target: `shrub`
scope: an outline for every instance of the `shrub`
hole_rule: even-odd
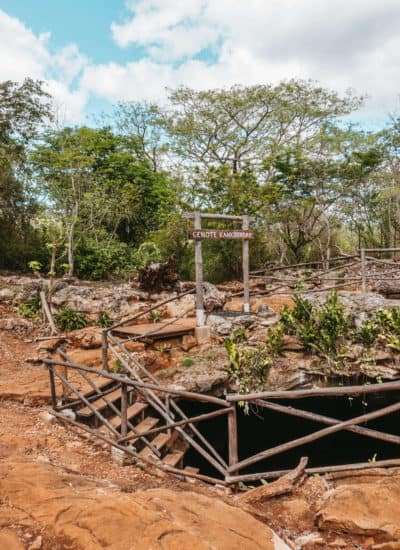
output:
[[[81,313],[77,311],[70,308],[62,308],[58,313],[54,315],[58,328],[63,331],[70,331],[83,328],[88,325],[88,321],[85,316]]]
[[[195,362],[192,358],[188,357],[184,357],[181,362],[183,366],[188,367],[192,366]]]
[[[275,328],[269,328],[267,331],[267,340],[266,345],[272,356],[279,356],[283,354],[283,343],[284,327],[280,322]]]
[[[157,263],[161,261],[161,254],[160,250],[156,244],[150,241],[144,241],[140,246],[133,256],[133,260],[137,268],[149,266],[152,263]]]
[[[19,304],[18,308],[19,314],[23,317],[28,319],[32,319],[36,317],[37,313],[41,310],[41,301],[39,295],[35,295],[27,301]]]
[[[324,355],[332,355],[336,354],[341,337],[345,334],[349,327],[349,319],[345,314],[343,305],[339,302],[339,298],[336,291],[332,291],[327,298],[324,304],[320,306],[314,306],[307,300],[301,297],[295,297],[295,306],[291,311],[286,307],[281,309],[281,324],[284,330],[289,334],[295,334],[301,341],[306,351],[310,351],[314,350]]]
[[[113,323],[112,319],[108,310],[104,310],[102,311],[101,311],[97,320],[96,325],[97,326],[101,328],[106,328],[110,327]]]
[[[225,339],[225,347],[230,363],[224,367],[239,387],[239,393],[248,393],[266,390],[266,374],[267,370],[271,365],[271,360],[268,348],[264,346],[257,348],[252,348],[244,345],[236,344],[232,339]]]

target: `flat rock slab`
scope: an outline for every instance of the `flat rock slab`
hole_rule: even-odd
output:
[[[15,533],[40,529],[43,534],[43,548],[60,546],[88,550],[106,549],[113,550],[137,550],[161,548],[165,550],[183,549],[202,550],[289,550],[288,546],[267,527],[249,514],[218,499],[189,491],[177,492],[165,489],[156,489],[133,493],[123,493],[118,488],[107,483],[90,480],[48,464],[35,463],[22,458],[10,461],[4,460],[0,463],[0,488],[4,504],[0,509],[0,532],[4,532],[3,541],[13,544],[12,549],[20,549]]]
[[[154,334],[150,334],[149,337],[155,339],[169,338],[181,335],[192,333],[196,326],[196,318],[188,318],[184,319],[178,319],[171,324],[172,318],[164,322],[143,324],[119,327],[113,331],[115,334],[123,336],[144,336],[146,333],[154,331]]]
[[[389,478],[377,483],[363,483],[340,486],[327,495],[327,499],[317,515],[319,529],[339,531],[361,535],[379,535],[390,538],[400,539],[400,479]]]

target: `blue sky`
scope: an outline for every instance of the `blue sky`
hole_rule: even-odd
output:
[[[351,89],[370,97],[356,118],[368,126],[382,123],[390,112],[398,109],[400,88],[400,4],[397,0],[275,0],[249,0],[245,2],[225,0],[0,0],[0,79],[22,80],[26,75],[46,80],[65,123],[82,123],[121,100],[164,100],[166,87],[175,87],[183,84],[197,88],[221,87],[236,84],[274,83],[289,78],[310,78],[341,93]]]

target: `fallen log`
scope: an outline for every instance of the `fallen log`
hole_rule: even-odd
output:
[[[291,471],[275,481],[261,486],[251,490],[238,497],[241,502],[252,505],[260,501],[292,492],[294,486],[304,475],[308,461],[308,457],[302,457],[297,467]]]

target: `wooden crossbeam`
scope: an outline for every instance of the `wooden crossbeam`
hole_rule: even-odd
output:
[[[256,400],[255,403],[260,406],[271,410],[317,422],[324,424],[333,425],[339,424],[341,421],[337,419],[303,410],[274,403],[262,400]],[[349,426],[344,428],[344,430],[368,437],[385,441],[396,444],[400,444],[400,436],[398,436],[375,430],[358,426]]]
[[[259,453],[239,462],[234,465],[229,466],[228,471],[230,473],[235,472],[262,460],[269,458],[276,455],[327,436],[342,430],[349,426],[361,424],[370,420],[384,416],[400,410],[400,402],[375,411],[360,416],[320,430],[311,434],[274,447],[265,451]]]

